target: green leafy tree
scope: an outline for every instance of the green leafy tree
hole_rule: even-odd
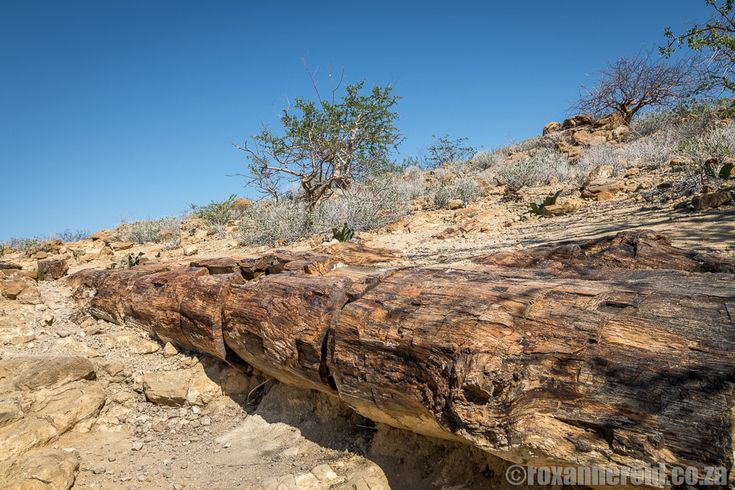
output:
[[[446,135],[439,137],[433,135],[435,142],[427,149],[428,155],[424,158],[424,163],[427,168],[436,168],[446,163],[450,163],[468,160],[476,153],[476,149],[466,144],[468,139],[464,137],[453,139]]]
[[[251,145],[238,146],[249,158],[249,182],[257,186],[260,191],[278,200],[287,186],[297,184],[303,198],[310,207],[329,197],[338,189],[347,189],[352,182],[374,173],[375,169],[388,167],[391,155],[402,139],[395,125],[398,115],[394,108],[398,100],[390,86],[376,86],[367,94],[363,93],[364,81],[346,86],[341,100],[337,100],[334,89],[331,101],[322,99],[317,91],[317,102],[300,98],[295,100],[292,108],[284,110],[281,116],[282,133],[278,134],[267,128],[252,138]]]
[[[708,77],[710,81],[729,91],[735,91],[735,80],[733,73],[735,66],[735,0],[705,0],[705,3],[711,7],[712,13],[709,19],[703,23],[697,23],[682,33],[675,34],[669,26],[665,28],[664,35],[668,42],[659,49],[664,56],[670,57],[676,49],[685,46],[696,52],[700,52],[708,55]]]

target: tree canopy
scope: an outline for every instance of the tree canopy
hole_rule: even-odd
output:
[[[318,100],[314,101],[301,98],[294,100],[293,107],[283,110],[280,120],[283,132],[277,133],[266,127],[252,139],[251,144],[238,147],[249,156],[249,180],[263,192],[277,199],[289,183],[297,183],[304,199],[311,206],[332,195],[336,189],[349,187],[350,183],[369,174],[373,168],[386,166],[402,138],[395,125],[399,115],[394,109],[399,97],[393,95],[391,86],[375,86],[367,93],[363,93],[364,81],[345,86],[344,95],[338,101],[334,92],[331,100],[324,100],[317,95]]]

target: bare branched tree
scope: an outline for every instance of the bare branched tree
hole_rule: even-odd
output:
[[[599,116],[612,112],[618,112],[628,124],[637,112],[646,107],[658,107],[667,106],[693,94],[700,87],[700,73],[694,60],[684,60],[673,63],[652,60],[650,55],[640,55],[633,57],[621,58],[601,71],[599,81],[593,89],[587,91],[583,89],[579,102],[574,108],[579,111]]]

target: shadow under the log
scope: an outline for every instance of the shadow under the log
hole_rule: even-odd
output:
[[[248,414],[260,416],[269,424],[285,424],[298,430],[301,435],[308,440],[330,450],[351,453],[365,458],[379,467],[389,487],[394,490],[411,489],[499,489],[503,490],[532,488],[537,489],[552,488],[548,486],[511,485],[506,479],[506,469],[513,464],[497,458],[469,445],[426,437],[412,432],[393,428],[382,424],[376,424],[357,413],[337,398],[320,392],[292,387],[271,379],[257,384],[257,389],[245,396],[231,396]]]

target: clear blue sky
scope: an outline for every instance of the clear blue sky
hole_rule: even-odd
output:
[[[233,173],[244,171],[244,156],[230,145],[256,133],[262,123],[273,124],[289,98],[314,93],[301,64],[302,58],[325,75],[329,66],[343,67],[347,81],[366,79],[368,83],[392,83],[401,99],[399,127],[406,138],[401,153],[409,155],[430,144],[432,133],[468,137],[476,147],[493,147],[538,134],[545,122],[563,117],[584,83],[609,60],[661,44],[663,26],[682,27],[707,15],[703,0],[531,1],[358,2],[136,1],[68,1],[0,0],[0,239],[82,228],[93,230],[116,225],[122,219],[141,219],[182,213],[190,203],[203,203],[235,193],[254,196]]]

